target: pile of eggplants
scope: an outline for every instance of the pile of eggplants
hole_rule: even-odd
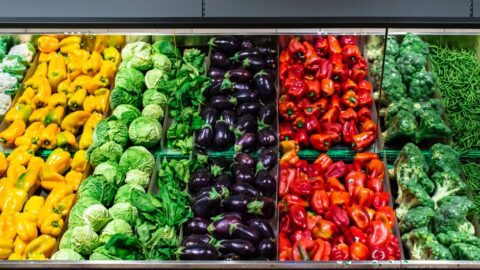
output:
[[[213,38],[210,42],[210,67],[207,74],[212,80],[212,85],[205,93],[207,103],[202,107],[201,115],[205,122],[203,128],[196,133],[195,143],[196,151],[202,154],[212,151],[235,150],[233,158],[219,157],[208,159],[208,164],[192,173],[189,182],[188,189],[192,197],[191,208],[195,216],[184,224],[179,258],[186,260],[275,260],[277,250],[274,230],[271,223],[276,211],[276,177],[278,152],[276,94],[276,51],[269,45],[270,40],[254,41],[240,37],[225,36]]]
[[[252,152],[259,147],[273,147],[277,145],[277,137],[274,127],[276,123],[276,90],[275,86],[276,76],[276,50],[266,45],[267,41],[261,42],[256,46],[251,40],[238,37],[225,36],[213,38],[209,43],[211,48],[210,59],[210,65],[207,75],[212,79],[212,84],[205,93],[206,103],[202,109],[201,115],[205,122],[202,128],[196,133],[195,144],[197,148],[219,151],[229,150],[233,146],[236,151]]]

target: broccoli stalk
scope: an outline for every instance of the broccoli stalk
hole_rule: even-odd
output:
[[[399,183],[399,194],[395,202],[399,204],[396,210],[397,216],[401,221],[410,209],[411,209],[417,206],[422,206],[433,207],[433,202],[426,191],[418,184],[414,181],[402,181],[397,178],[397,182]]]
[[[386,142],[397,140],[407,140],[409,141],[414,139],[416,135],[417,125],[416,119],[411,112],[403,111],[405,110],[401,110],[388,122],[388,126],[386,131],[382,133],[382,135]]]
[[[401,164],[407,163],[411,163],[416,164],[422,168],[425,172],[428,171],[429,167],[422,152],[421,151],[415,144],[411,143],[407,143],[401,150],[394,164],[395,172],[395,174]]]
[[[433,234],[425,228],[418,228],[420,229],[415,229],[410,232],[403,235],[402,238],[403,241],[406,245],[409,250],[411,259],[418,260],[452,260],[452,256],[448,249],[439,243],[437,241],[434,234]]]
[[[435,184],[436,189],[432,199],[436,206],[438,201],[448,196],[455,195],[461,195],[465,194],[466,190],[466,185],[457,173],[449,171],[445,172],[438,172],[433,175],[432,179]]]

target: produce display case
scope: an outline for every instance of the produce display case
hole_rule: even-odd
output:
[[[471,50],[478,60],[477,51],[478,35],[458,33],[450,29],[438,33],[435,29],[422,31],[415,29],[315,29],[298,29],[283,31],[271,31],[271,29],[259,29],[246,34],[241,29],[235,30],[216,31],[212,29],[197,35],[193,30],[188,33],[171,35],[146,34],[138,35],[136,30],[125,32],[126,45],[140,40],[152,43],[159,40],[171,40],[182,54],[184,49],[198,48],[205,54],[205,63],[207,72],[212,51],[208,43],[213,37],[232,36],[254,40],[269,38],[277,49],[275,56],[277,61],[291,38],[298,37],[307,40],[312,40],[322,36],[332,35],[341,37],[350,35],[354,36],[363,56],[367,57],[369,51],[368,40],[378,39],[381,53],[380,66],[380,75],[368,74],[367,80],[373,84],[375,91],[380,89],[386,74],[384,58],[388,51],[386,44],[387,35],[395,37],[400,42],[407,32],[414,33],[432,46],[457,50]],[[60,268],[133,269],[148,268],[181,269],[190,268],[194,269],[247,268],[297,269],[318,268],[326,269],[351,268],[359,269],[374,268],[480,268],[480,264],[476,261],[458,260],[410,260],[405,248],[400,241],[401,255],[398,260],[325,261],[319,262],[306,261],[296,262],[278,260],[279,249],[277,248],[276,260],[269,261],[253,260],[231,261],[189,261],[175,260],[163,261],[159,260],[121,261],[0,261],[0,268],[14,269],[37,268]],[[168,103],[164,108],[165,116],[161,122],[162,132],[159,145],[148,149],[156,160],[147,191],[156,194],[162,187],[157,184],[157,176],[162,160],[196,160],[201,152],[195,145],[195,137],[198,131],[193,132],[191,152],[174,151],[168,148],[166,135],[174,120],[169,115]],[[381,133],[385,130],[385,125],[379,113],[388,106],[376,100],[371,107],[372,120],[378,125],[375,143],[363,151],[376,153],[385,164],[392,164],[398,157],[405,142],[395,142],[385,143]],[[335,161],[353,162],[356,153],[347,145],[331,147],[326,153]],[[278,190],[279,166],[277,165],[271,170],[277,182],[275,195],[276,211],[272,223],[275,233],[277,246],[280,222]],[[389,205],[395,208],[395,200],[398,194],[398,184],[389,177],[389,173],[385,172],[384,189],[390,195]],[[444,95],[445,81],[441,87],[436,86],[434,97],[441,97],[447,104],[442,118],[448,127],[451,120],[448,114],[453,111],[449,108],[453,99]],[[428,141],[420,147],[422,153],[428,160],[432,156],[430,148],[437,142],[456,145],[455,134],[462,134],[460,130],[455,130],[453,137],[436,141]],[[459,157],[462,162],[480,162],[480,148],[463,148],[459,152]],[[233,148],[225,151],[214,151],[210,150],[206,152],[208,159],[223,158],[232,160],[235,155]],[[278,100],[282,90],[280,79],[275,79],[276,95],[275,100],[277,117],[272,130],[279,136]],[[302,149],[298,154],[299,158],[313,162],[323,151]],[[438,71],[438,64],[432,63],[429,56],[426,69],[435,73]],[[403,234],[400,233],[397,218],[392,232],[399,240]],[[35,155],[46,158],[51,154],[52,150],[41,150]],[[25,77],[26,81],[33,73],[38,59],[37,57]],[[281,148],[279,143],[273,147],[278,154],[278,160],[281,160]],[[9,125],[2,122],[0,133]],[[258,151],[253,151],[251,156],[258,159]],[[179,240],[182,241],[183,229],[179,229]],[[109,116],[113,110],[104,113],[104,118]],[[86,176],[93,173],[93,169],[89,169]],[[436,77],[436,84],[443,79]],[[469,186],[469,197],[473,195]],[[14,100],[19,99],[20,91]],[[63,231],[68,228],[67,221]],[[147,29],[139,32],[151,32]],[[373,63],[369,62],[369,71]],[[480,121],[472,116],[473,121]],[[115,89],[113,83],[110,90]],[[9,151],[4,152],[8,157]],[[201,105],[197,109],[201,112]],[[479,235],[477,229],[475,235]]]

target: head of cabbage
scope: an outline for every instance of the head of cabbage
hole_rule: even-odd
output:
[[[73,228],[72,237],[72,244],[73,250],[84,256],[88,256],[92,253],[94,249],[100,246],[99,238],[96,232],[88,225]]]
[[[84,260],[84,258],[78,253],[72,249],[61,249],[51,256],[50,260],[62,260],[75,261]]]
[[[150,44],[142,41],[136,41],[138,42],[129,43],[125,45],[121,52],[122,58],[122,63],[121,67],[127,67],[132,68],[143,71],[149,70],[153,65],[151,58],[151,54],[152,48]]]
[[[107,208],[101,204],[90,205],[84,212],[82,216],[85,222],[85,224],[89,225],[95,232],[99,232],[112,218]]]
[[[121,203],[128,203],[133,205],[132,194],[132,190],[137,190],[145,193],[145,189],[138,185],[134,184],[125,184],[119,188],[115,196],[114,202],[114,206]]]
[[[169,58],[165,55],[158,52],[154,52],[151,56],[152,61],[155,68],[163,71],[166,72],[166,73],[170,71],[171,67],[171,62]]]
[[[165,71],[158,69],[152,69],[148,71],[147,71],[145,75],[145,83],[146,87],[150,89],[150,88],[154,89],[158,88],[161,81],[168,80],[168,75]]]
[[[126,235],[133,235],[133,231],[129,224],[124,220],[122,219],[114,219],[111,221],[105,226],[100,235],[100,242],[104,244],[110,239],[113,235],[118,233]]]
[[[164,117],[164,112],[163,108],[159,105],[155,104],[150,104],[143,108],[142,112],[142,116],[149,117],[155,119],[161,123]]]
[[[127,202],[121,202],[113,205],[109,210],[109,212],[113,219],[121,219],[125,221],[131,225],[131,226],[135,225],[135,223],[138,217],[138,212],[137,208],[132,205],[131,203]]]
[[[103,162],[96,166],[93,175],[103,175],[109,182],[113,183],[118,186],[118,185],[122,185],[125,179],[125,173],[118,164],[112,161],[106,161],[108,162]]]
[[[126,183],[136,184],[141,186],[146,189],[148,186],[150,181],[151,175],[138,169],[135,169],[131,170],[126,173],[125,182]]]
[[[160,123],[156,120],[152,118],[141,116],[132,122],[129,127],[129,136],[130,140],[134,145],[138,146],[142,146],[148,148],[150,148],[158,145],[160,141],[162,133],[162,127]]]
[[[133,93],[129,92],[122,88],[116,86],[112,91],[109,98],[110,106],[113,110],[117,107],[122,104],[127,104],[131,105],[135,107],[139,107],[142,101],[142,97],[141,93],[136,93],[138,92]]]
[[[141,115],[141,113],[139,109],[138,108],[128,104],[121,104],[114,109],[112,113],[112,116],[114,116],[118,119],[124,122],[127,126],[135,119]]]
[[[142,99],[142,103],[144,107],[145,107],[151,104],[156,104],[162,106],[160,107],[164,107],[167,103],[167,97],[162,93],[155,89],[149,89],[144,92]]]
[[[85,197],[89,197],[96,200],[104,205],[109,206],[112,202],[116,193],[117,189],[115,184],[109,181],[102,175],[95,176],[90,176],[85,179],[80,185],[78,191],[78,197],[81,199]]]
[[[130,93],[137,93],[137,94],[142,92],[144,88],[144,76],[142,72],[134,68],[121,68],[123,69],[119,69],[115,78],[115,86],[121,88]]]
[[[79,199],[72,208],[70,212],[68,221],[69,225],[69,228],[62,238],[62,243],[64,238],[65,238],[65,244],[64,242],[65,247],[70,247],[69,242],[71,242],[67,233],[72,229],[75,227],[86,225],[85,224],[83,217],[83,213],[88,207],[92,205],[93,205],[101,203],[97,200],[93,198],[86,196],[79,198]]]
[[[87,151],[87,157],[92,166],[95,167],[101,163],[108,161],[119,162],[120,158],[122,154],[123,150],[122,146],[112,141],[108,141],[102,144],[95,144],[91,145]]]

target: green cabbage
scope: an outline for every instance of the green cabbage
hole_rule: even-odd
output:
[[[164,112],[163,108],[159,105],[155,104],[150,104],[146,106],[145,106],[143,110],[142,111],[142,116],[153,118],[161,123],[164,117]]]
[[[75,251],[71,249],[61,249],[51,256],[50,260],[64,260],[75,261],[84,260],[84,259],[80,254]]]
[[[112,218],[107,208],[101,204],[90,205],[83,213],[83,218],[86,224],[90,226],[94,231],[99,232]]]
[[[72,240],[73,250],[77,252],[82,255],[87,256],[91,254],[96,247],[100,246],[99,238],[95,231],[88,225],[73,228],[72,236]]]
[[[121,53],[122,57],[122,61],[127,64],[122,65],[128,67],[143,71],[150,70],[153,64],[150,58],[151,54],[152,48],[150,44],[142,41],[132,43],[126,44]]]
[[[155,89],[159,88],[159,85],[161,81],[168,80],[168,75],[163,70],[157,69],[151,69],[153,70],[149,70],[145,75],[145,83],[146,87],[150,89],[150,88]]]
[[[125,179],[125,174],[117,163],[111,161],[107,161],[99,164],[95,168],[93,175],[103,175],[107,180],[108,181],[118,186],[118,185],[122,185]]]
[[[143,146],[147,148],[150,148],[159,144],[161,138],[162,132],[162,127],[160,123],[156,120],[152,118],[141,116],[132,122],[129,127],[129,132],[128,132],[130,140],[134,145],[139,146]]]
[[[106,243],[113,235],[118,233],[126,235],[133,235],[133,231],[129,224],[124,220],[122,219],[114,219],[108,223],[102,231],[100,235],[100,242],[102,243]]]
[[[141,186],[146,189],[148,187],[150,180],[150,174],[144,172],[138,169],[135,169],[128,171],[125,178],[125,183],[136,184]]]
[[[132,205],[131,203],[127,202],[121,202],[119,203],[115,203],[109,210],[109,212],[113,219],[120,219],[124,220],[133,226],[135,223],[138,217],[138,212],[137,208]]]
[[[113,200],[116,193],[116,187],[114,183],[109,182],[104,176],[99,175],[95,176],[90,176],[85,179],[80,185],[78,189],[78,194],[79,198],[89,197],[94,199],[98,201],[105,206],[109,206]]]
[[[115,87],[112,91],[109,98],[110,106],[113,110],[117,107],[122,104],[126,104],[131,105],[135,107],[139,107],[140,106],[142,101],[142,97],[140,93],[130,93],[125,90],[124,89],[119,87]]]
[[[115,196],[114,202],[114,206],[121,203],[129,203],[133,205],[132,196],[132,190],[137,190],[141,191],[145,193],[145,189],[138,185],[132,184],[125,184],[119,188]]]
[[[111,141],[115,142],[122,146],[122,148],[125,148],[128,141],[128,129],[127,124],[123,121],[114,119],[116,117],[110,117],[100,121],[95,128],[93,136],[93,142],[98,145]]]
[[[95,167],[103,162],[109,161],[118,162],[122,154],[123,150],[122,146],[112,141],[109,141],[98,146],[97,144],[90,146],[92,148],[87,151],[89,153],[88,158],[93,167]]]
[[[90,255],[89,260],[121,260],[121,259],[114,256],[113,256],[106,251],[105,246],[99,246],[101,247],[96,248],[92,254]]]
[[[69,230],[66,231],[68,232],[72,230],[72,228],[85,225],[85,223],[83,219],[83,213],[89,206],[100,203],[99,202],[99,201],[93,198],[89,197],[82,197],[75,203],[70,212],[68,222],[69,226]],[[63,236],[61,243],[61,246],[63,241],[65,242],[62,244],[70,248],[71,240],[72,239],[68,239],[69,237],[67,233]],[[63,238],[67,239],[63,240]]]
[[[69,249],[73,248],[72,242],[72,238],[73,227],[70,227],[63,235],[60,241],[59,245],[59,249]],[[71,226],[70,223],[69,225]]]
[[[165,55],[157,52],[154,52],[151,57],[151,60],[152,58],[154,68],[161,70],[165,72],[169,72],[171,68],[171,62],[169,58]]]
[[[173,42],[169,40],[159,40],[153,44],[152,45],[153,51],[159,53],[166,55],[171,61],[177,59],[181,58],[180,52]]]
[[[139,117],[141,114],[139,109],[138,108],[128,104],[122,104],[120,105],[119,105],[113,110],[112,115],[124,122],[125,122],[127,126],[135,119]]]
[[[129,171],[133,169],[138,169],[150,175],[152,175],[155,164],[155,159],[153,155],[144,147],[140,146],[132,146],[125,151],[121,157],[119,164],[125,171]]]
[[[162,106],[160,107],[165,107],[165,106],[167,102],[167,98],[164,94],[160,92],[155,89],[149,89],[145,91],[143,95],[142,102],[143,106],[145,107],[151,104],[156,104]]]

